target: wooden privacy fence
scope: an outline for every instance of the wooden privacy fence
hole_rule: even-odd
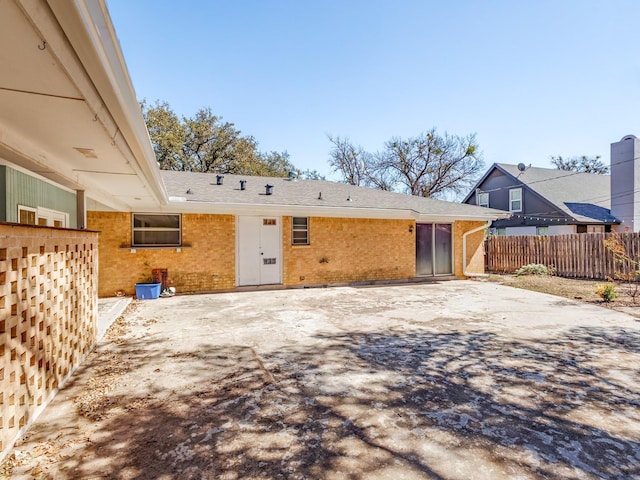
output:
[[[613,278],[616,271],[632,271],[638,268],[631,265],[616,264],[612,253],[602,243],[613,235],[619,236],[631,258],[638,259],[640,255],[640,234],[636,233],[623,234],[609,233],[583,233],[581,234],[525,236],[489,236],[486,240],[486,255],[487,271],[494,273],[513,273],[516,269],[528,264],[541,264],[553,267],[555,274],[564,277],[599,279]]]

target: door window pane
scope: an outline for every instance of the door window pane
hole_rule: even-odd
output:
[[[449,224],[436,224],[435,229],[435,274],[452,274],[452,226]]]
[[[416,275],[433,275],[434,272],[432,259],[433,257],[433,224],[416,224]]]
[[[20,224],[35,225],[36,223],[36,210],[30,209],[23,207],[18,207],[19,213],[19,220],[18,220]]]

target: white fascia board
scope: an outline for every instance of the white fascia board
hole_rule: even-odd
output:
[[[440,221],[439,219],[450,219],[447,221],[479,221],[483,222],[492,221],[504,218],[509,218],[511,215],[502,215],[498,216],[494,215],[453,215],[445,216],[434,214],[435,215],[427,214],[420,214],[417,220],[419,222],[423,222],[427,223]]]
[[[461,220],[476,221],[490,221],[499,218],[507,218],[511,215],[508,213],[497,215],[488,212],[482,215],[431,214],[419,213],[410,209],[393,209],[358,207],[309,206],[301,205],[277,205],[199,202],[185,200],[183,201],[173,201],[158,210],[169,213],[188,213],[211,214],[244,215],[302,216],[345,218],[391,219],[412,220],[425,223],[442,222],[448,223]]]
[[[98,92],[108,112],[113,119],[119,132],[130,155],[123,151],[129,161],[131,166],[141,178],[160,205],[167,205],[168,197],[162,181],[156,159],[121,49],[104,0],[46,0],[64,31],[69,41]]]
[[[232,215],[260,215],[283,216],[306,216],[352,218],[372,218],[405,219],[415,218],[415,212],[410,210],[390,209],[377,209],[361,207],[347,208],[324,206],[287,205],[274,205],[238,203],[218,203],[186,201],[182,202],[172,202],[166,208],[176,213],[227,214]]]

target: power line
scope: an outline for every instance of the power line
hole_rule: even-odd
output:
[[[498,188],[487,190],[480,190],[480,193],[489,193],[493,191],[499,191],[504,189],[511,188],[519,187],[523,185],[529,186],[535,184],[565,179],[569,177],[581,174],[596,175],[599,174],[591,174],[587,172],[571,172],[565,175],[550,178],[546,178],[529,182],[521,182],[516,184],[508,185]],[[635,157],[617,163],[616,165],[625,164],[623,163],[633,162],[640,159],[640,157]],[[545,169],[554,171],[563,172],[561,170]],[[514,176],[511,173],[507,172],[510,176]],[[532,167],[535,168],[543,168],[541,167]],[[494,164],[499,166],[501,164]]]
[[[572,221],[579,222],[574,218],[564,218],[557,216],[548,216],[556,213],[562,215],[567,215],[571,216],[571,214],[585,216],[585,215],[573,212],[568,206],[567,208],[569,212],[563,209],[548,210],[543,212],[536,212],[525,214],[527,215],[514,213],[513,216],[525,219],[546,221],[550,222],[559,221]],[[479,194],[505,190],[535,184],[557,180],[562,180],[568,177],[589,172],[573,172],[566,175],[520,183],[487,190],[476,188],[476,199]],[[635,190],[619,192],[614,195],[600,195],[590,198],[584,199],[580,202],[575,203],[585,203],[595,201],[604,201],[608,199],[616,199],[635,194],[640,193],[640,189]],[[639,156],[616,163],[618,165],[639,160]],[[619,203],[618,206],[636,204],[635,200],[630,202]],[[537,190],[532,189],[532,191],[541,196],[546,200],[553,204]],[[612,219],[615,218],[609,207],[609,213]],[[605,209],[607,208],[596,204],[595,206]],[[513,176],[508,171],[507,174]]]

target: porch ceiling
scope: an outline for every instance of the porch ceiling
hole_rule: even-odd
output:
[[[129,210],[147,208],[162,203],[162,193],[154,179],[152,151],[150,145],[133,145],[134,135],[127,135],[132,127],[123,124],[114,111],[114,101],[105,100],[104,92],[98,91],[95,75],[91,76],[70,41],[74,36],[68,25],[63,29],[46,1],[3,0],[0,4],[0,63],[3,67],[0,76],[0,157],[72,189],[85,190],[88,197],[113,208]],[[106,26],[110,26],[105,8]],[[78,29],[82,29],[82,22],[76,22]]]

